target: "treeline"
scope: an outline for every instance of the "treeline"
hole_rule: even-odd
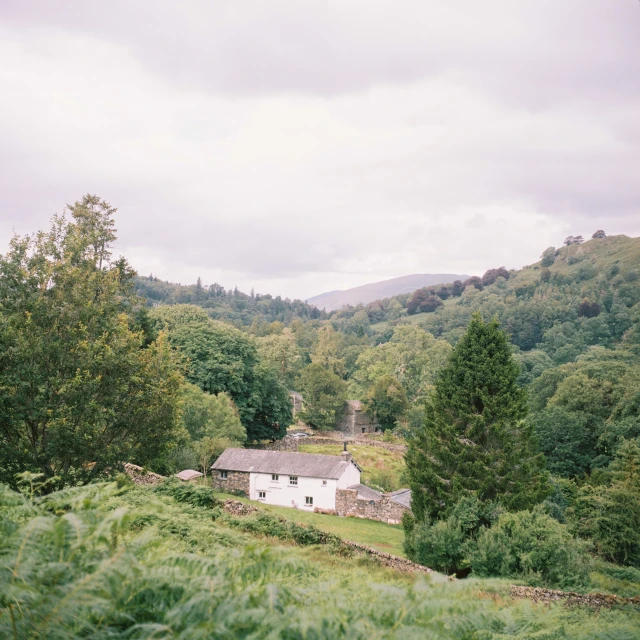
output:
[[[269,323],[277,321],[287,325],[294,319],[325,319],[327,314],[313,306],[299,300],[283,299],[279,296],[274,297],[269,294],[242,293],[236,288],[227,290],[219,284],[203,285],[200,279],[193,285],[184,285],[165,282],[151,275],[147,277],[136,276],[135,281],[136,293],[147,300],[151,305],[164,304],[192,304],[200,306],[205,309],[210,317],[241,327],[250,326],[254,320]]]

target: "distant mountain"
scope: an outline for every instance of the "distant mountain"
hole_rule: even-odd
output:
[[[413,274],[360,286],[345,290],[339,290],[323,293],[307,299],[307,303],[328,311],[335,310],[347,305],[367,304],[375,300],[387,298],[405,293],[410,293],[423,287],[438,284],[450,283],[456,280],[466,280],[470,276],[457,274]]]

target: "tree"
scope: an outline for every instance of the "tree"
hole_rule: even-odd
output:
[[[304,397],[304,409],[300,416],[308,424],[321,430],[330,429],[336,425],[337,411],[341,409],[346,400],[347,383],[333,372],[318,363],[312,363],[303,369],[299,377],[297,387]]]
[[[298,346],[295,337],[289,328],[285,328],[280,335],[270,335],[257,339],[258,353],[262,362],[270,366],[277,374],[282,383],[290,389],[293,385],[294,380],[302,365],[302,360]]]
[[[625,441],[619,450],[615,460],[611,464],[607,477],[607,483],[599,486],[585,486],[579,492],[572,512],[574,529],[578,535],[591,539],[600,555],[611,562],[634,566],[640,568],[640,447],[636,441]]]
[[[464,495],[476,495],[479,499],[496,501],[511,509],[525,508],[537,503],[547,494],[547,483],[543,456],[535,452],[531,428],[522,422],[527,413],[526,394],[517,384],[520,369],[513,357],[505,332],[500,329],[497,320],[485,323],[480,314],[475,313],[466,332],[455,348],[448,363],[440,372],[432,395],[427,403],[424,424],[410,436],[406,460],[412,493],[412,509],[418,520],[428,517],[442,519]]]
[[[452,285],[451,288],[451,295],[454,297],[459,297],[462,295],[464,288],[463,282],[459,280],[455,280]]]
[[[342,359],[338,357],[338,343],[340,337],[329,323],[320,328],[318,332],[318,341],[311,356],[312,363],[321,365],[331,371],[340,376],[344,375],[344,363]]]
[[[419,308],[420,312],[425,312],[429,313],[434,312],[440,307],[443,306],[441,299],[433,295],[430,295],[420,304]]]
[[[204,392],[197,386],[187,382],[184,389],[181,416],[183,425],[193,442],[207,436],[215,438],[227,438],[238,443],[246,441],[246,431],[240,420],[238,412],[231,398],[226,393],[221,392],[216,395]]]
[[[232,326],[210,319],[204,310],[192,305],[175,305],[154,309],[153,314],[160,326],[167,329],[170,342],[183,356],[188,380],[209,394],[228,393],[236,406],[249,441],[280,438],[284,436],[291,420],[291,405],[286,387],[278,380],[275,372],[268,373],[260,360],[254,339]]]
[[[113,216],[115,210],[95,196],[88,195],[68,208],[70,218],[55,215],[50,231],[12,239],[9,252],[0,259],[0,481],[14,484],[14,474],[27,470],[44,474],[46,478],[59,477],[59,485],[86,483],[126,461],[148,464],[172,445],[179,431],[179,402],[183,381],[164,334],[150,341],[143,330],[136,330],[132,316],[138,303],[132,287],[135,273],[123,258],[113,260],[110,249],[116,238]]]
[[[592,236],[593,239],[602,239],[606,237],[606,234],[604,230],[597,230]]]
[[[398,421],[406,412],[408,408],[408,403],[405,391],[399,381],[396,378],[386,375],[379,378],[371,388],[365,402],[367,413],[378,421],[382,430],[392,429],[396,426]]]
[[[472,276],[464,282],[464,286],[466,287],[470,287],[472,286],[478,290],[482,291],[483,289],[482,279],[476,276]]]
[[[541,257],[542,258],[541,263],[541,267],[550,267],[555,261],[555,254],[556,250],[555,247],[548,247],[543,253]]]
[[[588,299],[584,298],[579,307],[578,312],[579,317],[591,318],[596,317],[600,314],[601,310],[600,305],[596,302],[592,302]]]
[[[485,272],[482,278],[482,282],[483,286],[488,286],[494,283],[499,277],[503,277],[505,280],[509,280],[510,275],[506,268],[502,267],[495,269],[491,269]]]
[[[407,305],[407,312],[409,315],[413,315],[419,312],[421,307],[422,303],[426,301],[428,297],[428,293],[426,289],[422,288],[415,291],[412,296]]]

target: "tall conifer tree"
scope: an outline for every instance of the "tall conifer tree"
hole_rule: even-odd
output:
[[[476,495],[479,499],[499,502],[509,509],[525,508],[538,502],[546,496],[547,482],[542,454],[536,454],[531,431],[522,421],[528,412],[525,392],[516,383],[520,369],[513,358],[507,337],[496,319],[486,323],[477,312],[437,380],[433,394],[427,404],[425,422],[411,437],[406,458],[412,491],[413,511],[417,519],[445,517],[457,501],[465,495]]]

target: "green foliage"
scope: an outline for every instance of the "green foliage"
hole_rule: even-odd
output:
[[[300,417],[309,424],[321,430],[335,428],[337,413],[343,406],[347,396],[347,384],[331,370],[319,363],[312,363],[303,369],[299,377],[297,385],[304,398],[304,409]]]
[[[573,526],[577,534],[592,540],[597,552],[605,559],[619,564],[630,565],[640,568],[640,447],[636,441],[624,441],[604,478],[607,483],[596,486],[585,485],[578,493],[572,513]]]
[[[255,638],[367,640],[374,637],[395,638],[486,639],[543,637],[550,640],[608,638],[625,640],[637,637],[639,616],[633,609],[612,611],[569,610],[563,607],[539,608],[510,600],[507,585],[494,581],[466,581],[416,580],[359,559],[322,552],[304,545],[306,533],[301,534],[300,546],[282,548],[258,538],[225,525],[224,518],[212,519],[212,509],[192,506],[146,487],[118,493],[114,486],[95,485],[32,501],[19,494],[0,488],[0,638],[45,638],[53,640],[76,638]]]
[[[61,215],[53,218],[51,229],[32,236],[12,238],[9,252],[0,259],[0,480],[13,484],[15,474],[23,470],[39,471],[49,478],[57,476],[61,485],[87,482],[127,459],[144,464],[160,456],[178,437],[178,406],[182,380],[163,334],[155,339],[133,321],[137,300],[132,291],[133,271],[123,258],[113,260],[110,249],[116,238],[113,217],[115,210],[94,196],[87,196],[69,208],[70,220]]]
[[[522,422],[527,412],[526,395],[517,384],[519,368],[513,357],[505,334],[495,320],[487,323],[477,313],[439,376],[433,394],[426,407],[426,417],[423,426],[411,434],[406,458],[412,494],[412,508],[417,519],[446,517],[455,504],[464,496],[475,495],[481,500],[495,500],[510,509],[520,509],[540,502],[548,491],[546,478],[541,468],[545,461],[535,450],[530,428]]]
[[[368,413],[378,421],[382,430],[384,431],[395,428],[408,409],[408,403],[405,391],[397,379],[391,376],[382,376],[373,384],[365,401],[365,406]]]
[[[468,557],[473,550],[477,536],[498,517],[499,511],[492,503],[481,503],[476,497],[467,497],[461,499],[453,508],[447,519],[433,522],[429,520],[417,522],[407,514],[403,520],[405,531],[405,552],[414,561],[447,574],[466,574],[470,567]]]
[[[266,439],[275,440],[283,437],[291,421],[291,405],[287,390],[272,369],[260,362],[254,339],[231,326],[210,319],[201,308],[191,305],[177,305],[172,307],[162,307],[154,310],[152,315],[160,325],[168,331],[169,340],[185,359],[186,375],[191,382],[210,394],[228,393],[236,406],[249,441]]]
[[[153,491],[158,494],[170,496],[180,503],[190,504],[196,507],[212,508],[220,505],[215,495],[211,487],[199,486],[189,482],[183,482],[175,478],[170,478],[153,488]]]
[[[301,545],[310,545],[329,544],[339,547],[343,542],[338,536],[321,530],[312,525],[304,525],[296,523],[282,517],[261,511],[250,517],[231,518],[227,520],[230,525],[243,531],[259,535],[274,537],[286,541],[291,541]]]
[[[302,358],[300,353],[300,349],[296,342],[295,336],[290,329],[284,329],[281,334],[269,335],[258,339],[258,353],[260,358],[263,363],[271,367],[277,374],[281,382],[288,388],[293,388],[295,378],[302,366]]]
[[[222,391],[216,395],[205,393],[198,386],[187,383],[184,389],[181,415],[183,424],[191,439],[196,440],[206,436],[221,438],[227,438],[242,443],[246,438],[246,432],[241,422],[236,408],[230,397]]]
[[[470,550],[469,559],[474,575],[481,576],[498,576],[523,580],[532,585],[556,587],[574,587],[588,584],[589,559],[584,544],[572,537],[566,525],[561,524],[545,513],[540,506],[533,510],[502,514],[491,528],[483,530]]]

